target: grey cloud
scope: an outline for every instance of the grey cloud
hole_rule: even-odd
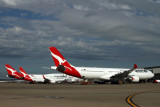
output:
[[[5,24],[8,27],[0,28],[1,37],[0,35],[0,43],[1,49],[0,54],[2,57],[6,55],[7,56],[28,57],[32,58],[39,57],[48,57],[48,46],[55,46],[60,49],[64,52],[69,56],[73,58],[77,58],[90,59],[94,58],[99,59],[108,59],[117,60],[128,59],[128,60],[132,59],[135,54],[138,54],[133,58],[137,59],[140,58],[143,53],[147,52],[151,54],[156,56],[159,52],[158,46],[160,45],[159,40],[160,30],[160,21],[158,9],[160,8],[159,4],[155,4],[154,2],[146,1],[130,1],[123,0],[122,2],[113,0],[112,1],[108,0],[107,1],[101,0],[87,0],[82,1],[74,0],[67,0],[62,2],[61,0],[50,0],[46,1],[42,0],[33,0],[29,1],[15,0],[12,1],[8,0],[1,0],[0,4],[2,7],[7,7],[11,9],[27,10],[32,13],[38,13],[43,16],[47,16],[49,15],[54,18],[52,19],[25,19],[14,16],[6,17],[0,19],[1,23]],[[4,55],[5,52],[9,53]],[[72,50],[69,53],[68,50]],[[145,55],[149,57],[149,54]],[[156,9],[154,7],[155,5]]]

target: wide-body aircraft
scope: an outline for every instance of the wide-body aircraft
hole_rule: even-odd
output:
[[[45,77],[46,76],[37,74],[33,75],[28,75],[22,67],[19,67],[20,71],[21,77],[23,80],[30,81],[30,83],[46,83],[44,84],[50,83],[50,80],[45,78]]]
[[[50,47],[50,51],[54,61],[55,65],[50,68],[66,74],[69,75],[84,79],[96,79],[108,81],[120,83],[119,82],[123,83],[122,82],[130,81],[131,82],[139,82],[140,80],[144,80],[152,78],[155,75],[152,72],[146,69],[140,69],[135,65],[134,64],[134,68],[130,69],[118,68],[105,68],[87,67],[76,67],[67,62],[67,61],[62,55],[56,48],[57,47]]]
[[[29,81],[33,81],[47,83],[57,83],[55,82],[59,83],[64,81],[69,82],[73,82],[78,81],[81,79],[71,76],[61,73],[57,73],[47,74],[41,75],[43,74],[27,74],[22,67],[20,67],[21,77],[25,78],[23,79]]]

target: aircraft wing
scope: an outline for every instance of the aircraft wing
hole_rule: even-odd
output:
[[[114,75],[110,78],[117,78],[118,79],[127,77],[129,73],[131,73],[135,68],[128,70]]]
[[[57,67],[55,66],[51,66],[51,68],[49,69],[56,70],[57,72]]]
[[[111,75],[111,79],[123,79],[129,76],[127,75],[137,68],[139,67],[135,64],[134,63],[134,67],[132,69],[122,72],[116,74],[112,76]]]

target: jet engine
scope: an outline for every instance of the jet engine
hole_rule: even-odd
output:
[[[45,84],[49,84],[50,82],[50,80],[45,78],[44,83]]]
[[[62,72],[66,71],[65,67],[62,65],[57,65],[59,66],[55,69],[58,71]]]
[[[134,82],[139,82],[139,77],[135,76],[130,76],[129,79],[129,81]]]

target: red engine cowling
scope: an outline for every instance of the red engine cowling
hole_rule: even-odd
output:
[[[139,82],[139,77],[135,76],[130,76],[129,79],[130,81],[135,82]]]

